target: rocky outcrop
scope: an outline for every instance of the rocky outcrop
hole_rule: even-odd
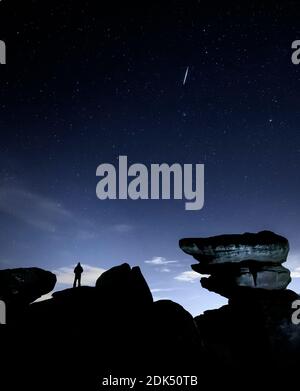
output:
[[[12,269],[0,270],[0,298],[8,304],[28,304],[34,301],[43,295],[49,293],[54,289],[56,282],[56,276],[52,273],[39,268],[20,268],[16,269]]]
[[[207,289],[228,297],[236,296],[239,290],[245,288],[273,290],[280,290],[285,289],[291,280],[289,270],[282,266],[282,263],[286,261],[289,249],[289,244],[286,239],[269,231],[263,231],[256,234],[251,233],[247,233],[240,235],[224,235],[206,238],[198,238],[182,239],[179,244],[183,251],[193,256],[200,263],[192,266],[193,270],[202,274],[207,274],[211,277],[202,277],[201,282],[202,286]]]
[[[23,276],[22,284],[18,279],[14,286],[25,286],[14,293],[18,302],[22,299],[24,304],[18,316],[10,318],[8,324],[0,327],[1,354],[6,359],[1,368],[1,380],[8,383],[11,390],[24,389],[39,390],[43,387],[49,389],[96,390],[109,389],[101,384],[103,377],[134,377],[145,382],[137,385],[137,389],[146,390],[145,381],[149,376],[160,375],[170,381],[169,375],[180,378],[195,376],[202,390],[249,387],[255,388],[277,389],[279,379],[283,379],[288,389],[286,373],[296,373],[300,348],[300,326],[292,324],[292,303],[299,298],[295,292],[285,289],[290,278],[288,270],[281,265],[287,259],[288,247],[287,240],[270,232],[263,232],[258,234],[226,235],[211,238],[183,239],[180,243],[183,250],[196,258],[199,262],[191,267],[199,273],[211,275],[201,279],[202,286],[229,298],[228,304],[218,309],[206,311],[194,318],[180,305],[170,300],[161,300],[154,302],[149,288],[139,268],[124,264],[111,268],[99,277],[95,287],[82,286],[55,292],[50,300],[28,304],[47,289],[52,289],[53,277],[45,272],[32,273],[30,280],[18,271],[9,271],[10,275]],[[2,281],[2,288],[8,298],[13,286],[9,278]],[[180,383],[181,388],[192,389],[190,384]]]
[[[201,278],[201,286],[229,298],[229,303],[219,309],[206,311],[195,319],[206,354],[208,362],[217,367],[222,368],[226,371],[239,372],[251,367],[253,372],[258,373],[259,369],[264,368],[264,375],[275,368],[289,370],[296,368],[297,356],[300,351],[300,330],[298,325],[292,323],[292,303],[300,297],[296,293],[285,289],[291,280],[289,270],[281,265],[286,261],[290,245],[286,239],[269,231],[264,231],[256,234],[248,233],[240,235],[224,235],[206,238],[192,238],[180,240],[179,244],[183,251],[193,256],[200,263],[192,265],[192,269],[200,274],[205,274],[210,276]]]
[[[47,378],[47,389],[56,389],[58,384],[62,389],[95,390],[102,389],[101,380],[105,375],[128,376],[161,374],[188,373],[194,362],[194,351],[197,351],[197,366],[201,359],[201,346],[200,337],[193,317],[180,305],[170,300],[162,300],[154,302],[148,285],[138,267],[130,267],[127,263],[112,268],[101,275],[98,279],[95,287],[82,286],[54,292],[51,299],[30,304],[22,314],[7,325],[5,340],[1,341],[1,327],[0,332],[1,353],[6,357],[11,357],[6,362],[7,367],[2,368],[2,373],[7,374],[11,389],[23,389],[40,390],[43,383]],[[11,376],[17,371],[18,377]]]
[[[250,260],[261,263],[281,264],[286,261],[289,250],[289,244],[287,239],[281,236],[277,235],[270,231],[262,231],[258,233],[231,234],[215,236],[206,238],[195,238],[181,239],[179,243],[182,250],[192,256],[199,261],[210,265],[226,263],[238,263]]]
[[[113,267],[100,275],[96,282],[96,287],[100,295],[111,303],[116,302],[124,302],[130,304],[131,306],[136,305],[148,306],[153,303],[153,298],[147,283],[144,278],[139,267],[136,266],[132,268],[126,263]]]

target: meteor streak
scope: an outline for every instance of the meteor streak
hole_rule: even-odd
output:
[[[185,85],[187,77],[189,70],[189,65],[186,69],[185,76],[184,75],[183,85]]]

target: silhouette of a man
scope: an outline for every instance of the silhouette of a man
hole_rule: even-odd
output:
[[[78,287],[82,286],[81,285],[81,274],[83,273],[83,269],[79,261],[78,263],[74,269],[74,273],[75,275],[74,279],[73,288],[75,288],[78,281]]]

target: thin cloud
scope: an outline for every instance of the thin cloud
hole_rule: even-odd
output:
[[[174,277],[174,279],[178,280],[178,281],[194,283],[197,279],[198,281],[200,280],[200,276],[199,273],[196,272],[191,270],[192,271],[185,271]]]
[[[145,263],[155,265],[160,265],[173,264],[179,262],[175,260],[170,260],[169,262],[166,258],[158,256],[157,256],[155,257],[154,257],[150,260],[146,260]]]
[[[73,237],[84,240],[94,237],[95,228],[92,222],[77,215],[64,207],[61,203],[22,187],[12,186],[5,186],[0,189],[0,212],[4,213],[18,219],[26,224],[46,233],[57,234],[62,235],[66,233],[72,232]]]
[[[295,268],[295,269],[291,271],[291,277],[294,278],[300,278],[300,267],[299,267]]]
[[[25,189],[13,187],[0,188],[0,211],[15,217],[30,225],[42,230],[49,232],[56,232],[56,226],[63,221],[72,220],[73,218],[72,214],[64,208],[60,204],[49,199],[29,191]]]
[[[152,294],[153,293],[164,292],[170,292],[175,290],[172,288],[153,288],[155,289],[151,289]]]
[[[298,251],[294,251],[290,253],[287,259],[287,263],[286,267],[291,271],[291,277],[294,278],[300,278],[300,252]]]
[[[170,269],[167,267],[163,267],[160,269],[155,269],[161,272],[162,273],[170,273],[171,269]]]

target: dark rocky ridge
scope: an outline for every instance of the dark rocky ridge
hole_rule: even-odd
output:
[[[139,268],[124,264],[115,267],[102,274],[97,281],[95,287],[83,287],[56,292],[50,300],[26,305],[6,326],[0,326],[0,346],[5,362],[2,368],[2,377],[6,378],[11,390],[29,389],[34,390],[49,389],[84,390],[115,389],[101,386],[102,376],[189,375],[197,375],[202,389],[209,390],[216,386],[239,388],[246,382],[248,386],[261,387],[266,384],[268,388],[279,386],[281,378],[287,388],[288,378],[287,374],[297,370],[300,347],[300,327],[291,323],[292,302],[299,298],[297,294],[284,288],[272,289],[263,289],[256,286],[243,286],[231,277],[243,269],[254,269],[258,266],[251,260],[238,261],[234,253],[235,261],[209,264],[205,262],[192,267],[199,272],[207,271],[215,275],[213,291],[224,291],[229,299],[228,305],[207,312],[194,318],[178,304],[166,299],[154,302],[148,286]],[[266,246],[288,248],[287,240],[270,233],[251,234],[251,243],[247,240],[247,246],[256,246],[255,238]],[[269,247],[269,263],[259,261],[259,268],[272,268],[280,274],[281,261],[272,257],[271,247]],[[226,237],[227,244],[236,240],[241,246],[240,236]],[[198,239],[198,248],[206,244],[205,240]],[[209,241],[217,248],[217,237]],[[136,389],[149,389],[139,383]],[[8,292],[10,287],[2,285],[1,289]]]

